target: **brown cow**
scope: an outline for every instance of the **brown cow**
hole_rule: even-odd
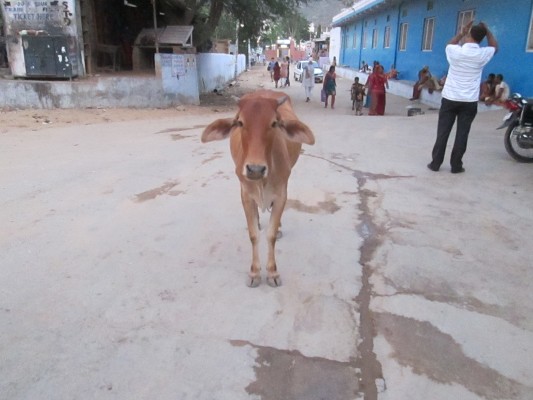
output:
[[[271,215],[267,236],[268,244],[267,283],[272,286],[280,286],[281,282],[275,260],[275,244],[282,214],[286,203],[288,178],[299,156],[302,143],[313,145],[315,140],[313,134],[307,125],[299,121],[293,110],[289,96],[281,92],[262,90],[243,96],[238,103],[238,111],[234,119],[218,119],[205,128],[202,134],[202,142],[225,139],[229,136],[231,153],[236,167],[235,171],[241,183],[241,198],[245,214],[252,247],[252,263],[248,281],[250,287],[258,286],[261,280],[258,241],[259,231],[258,222],[259,218],[258,207],[263,210],[271,208]]]

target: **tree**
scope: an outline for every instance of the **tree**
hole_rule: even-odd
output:
[[[318,38],[320,38],[322,34],[322,26],[320,25],[319,24],[317,29],[316,36]]]
[[[285,16],[295,14],[294,10],[300,5],[314,0],[159,0],[158,8],[164,13],[164,23],[168,25],[178,24],[194,26],[194,42],[199,51],[210,49],[210,40],[225,13],[232,16],[234,20],[242,22],[243,26],[238,33],[244,38],[253,40],[259,38],[263,28],[264,21],[281,19]]]
[[[275,43],[278,38],[293,38],[297,43],[301,40],[307,40],[309,36],[308,31],[309,22],[298,13],[294,12],[275,21],[270,21],[267,23],[268,29],[265,29],[261,38],[265,42],[269,44]]]

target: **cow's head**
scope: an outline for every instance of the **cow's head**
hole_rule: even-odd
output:
[[[203,132],[201,139],[203,143],[215,140],[222,140],[233,134],[240,134],[243,156],[242,165],[236,166],[242,168],[242,175],[251,180],[262,179],[268,175],[272,145],[276,135],[282,134],[290,141],[312,145],[314,141],[314,137],[308,126],[296,119],[283,120],[277,108],[289,99],[287,95],[279,98],[245,97],[238,102],[239,109],[235,119],[219,119],[207,126]]]

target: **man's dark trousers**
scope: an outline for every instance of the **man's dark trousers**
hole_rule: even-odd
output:
[[[436,141],[432,153],[433,160],[430,164],[436,171],[443,164],[448,139],[456,119],[457,123],[456,135],[450,161],[452,172],[462,170],[462,158],[467,148],[468,137],[472,123],[477,113],[477,102],[466,102],[454,101],[442,98],[439,115]]]

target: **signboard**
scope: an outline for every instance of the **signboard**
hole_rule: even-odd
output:
[[[14,1],[2,0],[0,3],[5,23],[5,30],[6,36],[14,36],[18,34],[42,34],[76,36],[76,21],[74,13],[75,7],[74,0],[59,1],[57,0],[37,1],[21,0]]]
[[[79,48],[76,43],[78,38],[75,0],[47,0],[43,1],[29,0],[0,0],[0,7],[4,22],[4,30],[6,38],[6,48],[12,75],[19,77],[27,76],[27,71],[32,65],[26,65],[24,54],[24,43],[29,44],[29,40],[23,40],[29,37],[44,37],[50,40],[50,48],[55,47],[51,43],[57,43],[54,38],[65,37],[69,46],[60,46],[58,52],[63,58],[63,54],[68,54],[73,70],[73,75],[78,75],[78,70]],[[36,57],[41,57],[37,54],[32,54]],[[61,58],[55,59],[61,63]]]

